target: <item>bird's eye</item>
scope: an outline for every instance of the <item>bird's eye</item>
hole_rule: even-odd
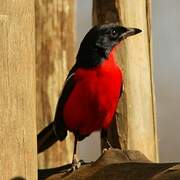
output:
[[[118,32],[114,29],[112,29],[111,34],[112,37],[117,37],[118,36]]]

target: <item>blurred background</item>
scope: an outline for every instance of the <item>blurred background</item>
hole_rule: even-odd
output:
[[[179,9],[180,5],[180,1],[176,0],[152,0],[152,23],[153,45],[153,54],[154,76],[155,85],[156,101],[157,113],[158,135],[159,148],[160,162],[165,162],[180,161],[180,142],[179,138],[180,124],[179,118],[180,102],[180,34],[180,20],[179,22],[180,13]],[[78,49],[80,42],[86,33],[92,25],[92,0],[77,0],[77,9],[76,13],[77,19],[76,25],[77,33],[77,38],[76,49]],[[79,143],[79,147],[80,155],[82,159],[91,160],[95,160],[99,156],[100,152],[100,142],[99,133],[93,133],[90,137],[86,138],[83,142]]]
[[[179,37],[180,29],[180,20],[179,22],[180,13],[179,9],[180,5],[180,1],[176,0],[169,1],[167,0],[152,0],[152,16],[153,30],[152,28],[153,36],[153,46],[154,68],[154,75],[156,90],[157,117],[158,129],[159,145],[160,159],[162,162],[167,161],[180,161],[180,138],[179,140],[180,124],[179,114],[180,106],[180,52],[180,35]]]

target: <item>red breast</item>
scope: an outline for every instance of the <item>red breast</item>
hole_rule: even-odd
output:
[[[65,104],[63,113],[64,121],[66,125],[69,130],[74,132],[78,132],[82,135],[87,135],[94,131],[98,130],[102,128],[108,128],[111,122],[117,106],[120,94],[121,87],[122,83],[122,72],[118,66],[115,61],[113,50],[109,55],[107,59],[103,61],[103,63],[96,67],[89,69],[82,68],[78,68],[75,73],[75,86],[66,103]]]

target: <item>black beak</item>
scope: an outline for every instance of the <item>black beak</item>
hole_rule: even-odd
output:
[[[143,31],[137,28],[125,28],[125,32],[121,34],[120,38],[123,39],[127,38],[129,36],[135,35]]]

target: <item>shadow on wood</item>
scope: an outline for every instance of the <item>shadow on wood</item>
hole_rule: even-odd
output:
[[[82,166],[77,170],[71,173],[59,173],[62,169],[62,167],[42,170],[39,170],[39,179],[56,180],[62,179],[67,180],[71,180],[71,179],[75,180],[79,179],[94,180],[98,180],[102,179],[109,180],[113,179],[124,180],[145,180],[149,179],[156,180],[180,179],[180,163],[154,163],[147,159],[141,152],[128,150],[125,151],[117,149],[112,149],[106,151],[102,154],[98,160],[91,164]]]

